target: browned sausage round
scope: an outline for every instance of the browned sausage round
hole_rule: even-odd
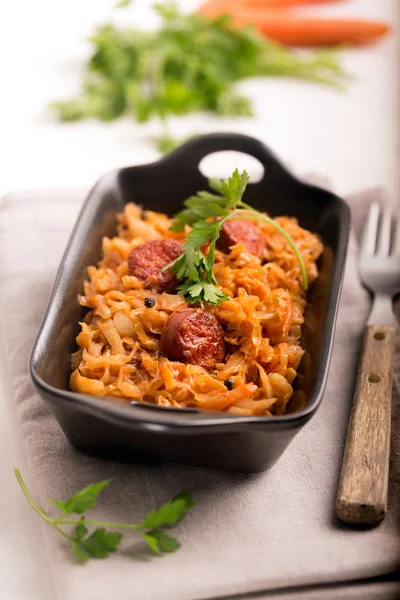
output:
[[[217,241],[217,248],[224,252],[228,252],[230,247],[242,241],[250,253],[262,258],[266,247],[266,240],[254,222],[242,220],[230,220],[223,224],[219,239]]]
[[[163,330],[161,338],[161,345],[163,352],[173,359],[182,362],[200,365],[207,369],[211,369],[225,358],[225,346],[222,329],[217,320],[212,314],[201,309],[185,309],[170,316]]]
[[[128,273],[145,282],[145,287],[160,292],[174,293],[177,282],[176,275],[170,270],[163,272],[163,268],[182,254],[182,248],[180,244],[174,240],[163,239],[159,240],[152,240],[138,246],[131,251],[128,257]]]

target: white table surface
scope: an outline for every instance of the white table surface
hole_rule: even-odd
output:
[[[45,107],[50,101],[72,95],[78,86],[82,60],[89,51],[85,39],[95,23],[102,23],[111,13],[114,0],[71,0],[62,3],[51,0],[0,2],[0,45],[2,90],[0,96],[0,195],[18,190],[43,188],[88,187],[104,172],[116,167],[153,160],[158,156],[149,138],[159,130],[157,123],[139,126],[127,119],[110,124],[90,122],[60,125],[53,121]],[[180,135],[196,131],[228,130],[249,133],[262,139],[298,174],[317,172],[330,179],[336,192],[344,196],[367,187],[384,186],[392,200],[396,200],[399,189],[397,168],[399,157],[398,78],[399,56],[398,35],[393,35],[370,49],[345,51],[341,60],[353,78],[344,94],[305,83],[275,79],[248,81],[241,88],[255,99],[256,119],[233,121],[197,115],[173,121],[174,130]],[[41,524],[26,503],[15,482],[12,470],[14,464],[25,467],[19,442],[11,393],[8,387],[4,356],[0,354],[0,596],[2,600],[55,600],[47,572],[41,537]],[[380,18],[396,24],[400,13],[397,0],[350,0],[327,8],[313,8],[321,13]],[[136,7],[122,11],[115,17],[120,21],[135,18],[146,27],[152,24],[147,0],[136,0]],[[197,3],[193,0],[185,0],[180,3],[188,9]],[[213,167],[226,166],[226,162],[217,162]]]

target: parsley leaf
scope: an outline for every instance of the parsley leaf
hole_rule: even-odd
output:
[[[80,541],[82,539],[87,536],[88,531],[85,525],[85,519],[83,516],[78,523],[75,530],[75,537],[76,541]]]
[[[86,561],[90,558],[105,558],[109,556],[109,554],[116,551],[122,539],[122,534],[115,532],[110,532],[103,528],[97,528],[87,537],[78,537],[73,543],[73,551],[75,556],[81,561]]]
[[[211,222],[202,220],[198,220],[192,227],[192,229],[185,242],[183,246],[185,250],[193,251],[198,249],[202,246],[208,243],[210,240],[213,241],[218,238],[220,226],[219,222]]]
[[[178,550],[181,546],[180,542],[175,538],[166,534],[163,530],[159,529],[154,529],[143,534],[143,539],[154,552],[158,554],[162,551],[171,552]]]
[[[195,505],[193,497],[191,493],[187,490],[183,490],[180,492],[172,498],[172,502],[178,501],[182,500],[185,504],[185,508],[186,512],[193,508]]]
[[[240,174],[237,168],[233,173],[231,177],[226,180],[222,180],[220,187],[220,193],[226,198],[227,202],[227,208],[231,208],[239,202],[241,201],[246,188],[249,181],[249,177],[248,172],[244,171]]]
[[[190,242],[184,246],[185,249],[190,247],[191,243],[195,247],[206,243],[216,227],[216,223],[205,221],[205,219],[228,216],[230,210],[234,208],[237,203],[241,201],[245,190],[249,180],[249,176],[245,170],[240,174],[237,168],[231,176],[225,180],[209,179],[209,187],[219,193],[215,194],[205,191],[201,191],[184,201],[185,208],[174,217],[174,221],[171,228],[174,231],[182,231],[185,225],[194,226],[190,235]],[[198,235],[204,235],[203,239],[198,240]]]
[[[69,515],[72,513],[81,514],[88,510],[93,509],[95,506],[97,498],[100,493],[110,482],[110,480],[105,480],[89,486],[85,488],[70,498],[66,502],[55,500],[51,502],[62,511],[64,515]]]
[[[174,221],[171,227],[171,231],[179,232],[184,230],[185,225],[193,225],[198,219],[198,215],[190,208],[186,208],[179,213],[175,216]]]
[[[185,490],[173,498],[170,502],[165,504],[158,509],[150,511],[139,525],[140,528],[145,529],[153,529],[167,526],[174,527],[181,521],[189,509],[190,510],[193,506],[193,499],[190,493]]]
[[[203,284],[202,301],[206,302],[210,304],[215,304],[217,305],[226,300],[230,300],[230,297],[226,295],[221,291],[213,285],[207,282]]]
[[[73,553],[76,559],[80,562],[86,562],[91,558],[91,554],[78,542],[73,542],[72,549],[73,549]]]

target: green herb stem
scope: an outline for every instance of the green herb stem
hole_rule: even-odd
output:
[[[65,538],[70,541],[74,543],[76,539],[69,535],[61,529],[58,525],[53,522],[51,523],[58,532],[60,534]],[[75,523],[78,524],[78,521]]]
[[[18,482],[25,497],[30,505],[33,509],[42,519],[48,523],[52,524],[53,520],[44,513],[34,501],[32,497],[27,489],[21,474],[18,468],[14,466],[14,472]]]
[[[304,290],[308,290],[308,279],[304,261],[298,248],[292,237],[274,220],[254,210],[246,205],[246,210],[236,210],[229,218],[232,220],[247,220],[262,221],[271,225],[284,237],[291,247],[299,264],[302,278],[302,283]]]
[[[128,524],[116,522],[101,521],[85,519],[85,525],[94,526],[105,527],[109,527],[117,529],[125,529],[134,531],[138,531],[142,529],[140,524]],[[55,518],[48,521],[55,525],[78,525],[80,521],[79,519],[63,519]]]
[[[150,511],[141,522],[136,524],[91,520],[85,520],[84,511],[94,508],[98,496],[109,483],[109,479],[88,486],[70,498],[66,501],[53,501],[54,505],[61,509],[61,513],[54,517],[49,517],[35,502],[29,492],[18,468],[14,467],[14,472],[23,493],[30,506],[45,522],[49,524],[62,536],[72,544],[73,553],[78,560],[84,562],[92,558],[105,558],[117,550],[123,535],[114,531],[107,531],[107,528],[128,530],[137,532],[147,544],[150,549],[157,554],[176,551],[181,547],[179,541],[165,532],[163,528],[171,528],[177,526],[194,504],[191,494],[187,491],[183,491],[158,509]],[[64,525],[75,528],[71,534],[63,530]],[[74,513],[80,517],[73,519],[66,518],[70,513]],[[90,533],[86,526],[98,527]]]

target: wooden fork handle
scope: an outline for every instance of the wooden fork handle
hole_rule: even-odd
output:
[[[336,513],[342,521],[353,523],[377,524],[384,518],[387,508],[388,479],[389,467],[392,382],[392,366],[396,333],[396,328],[391,325],[368,325],[366,329],[357,379],[352,411],[348,430],[336,505]]]

